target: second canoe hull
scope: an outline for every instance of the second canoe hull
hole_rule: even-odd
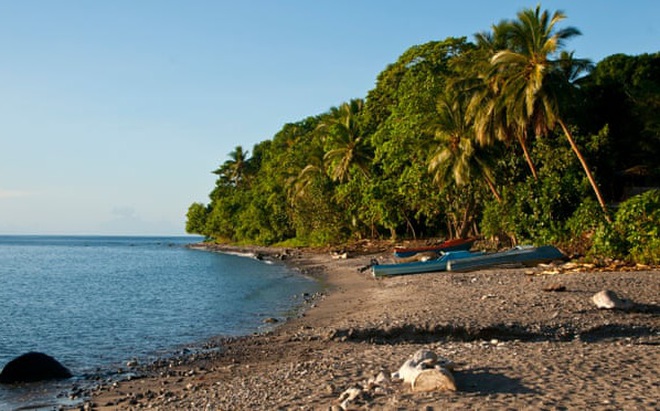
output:
[[[447,262],[447,271],[469,271],[504,265],[517,264],[531,266],[556,260],[562,260],[566,258],[564,254],[556,248],[552,246],[543,246],[539,247],[518,247],[502,252],[471,257]]]
[[[433,272],[446,271],[448,263],[455,260],[472,257],[483,253],[470,253],[472,252],[461,250],[463,251],[453,251],[444,253],[440,258],[432,260],[393,264],[372,265],[372,274],[376,277],[411,274],[416,274]]]

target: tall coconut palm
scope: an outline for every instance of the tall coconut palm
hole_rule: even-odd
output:
[[[480,179],[487,184],[497,201],[501,202],[501,197],[495,185],[492,169],[489,164],[483,150],[474,146],[474,129],[466,120],[465,110],[467,103],[454,94],[448,93],[438,98],[437,111],[437,116],[432,126],[435,137],[439,144],[429,163],[429,170],[433,175],[434,181],[443,187],[453,183],[459,187],[469,183],[476,179]]]
[[[505,23],[503,27],[509,48],[496,53],[490,60],[502,88],[499,97],[510,119],[509,124],[524,130],[530,129],[538,136],[546,136],[558,123],[567,139],[572,149],[578,158],[595,193],[602,210],[609,222],[609,214],[597,184],[569,129],[561,117],[559,105],[560,93],[569,88],[569,79],[566,75],[568,59],[553,59],[562,49],[566,40],[580,34],[576,28],[570,27],[557,30],[556,25],[566,18],[564,13],[557,11],[550,16],[547,11],[542,11],[538,5],[535,9],[525,9],[518,13],[516,20]]]
[[[506,21],[493,26],[491,32],[483,32],[475,34],[477,46],[476,57],[468,59],[462,68],[463,74],[459,87],[471,95],[466,114],[472,122],[476,139],[482,146],[491,145],[496,141],[501,141],[507,144],[517,142],[522,149],[526,161],[534,178],[538,180],[538,173],[530,154],[525,128],[512,122],[506,106],[499,97],[502,89],[502,79],[496,75],[497,71],[490,62],[490,58],[499,51],[507,47],[506,28]]]
[[[464,114],[465,102],[457,95],[449,92],[438,99],[436,117],[432,127],[438,145],[430,160],[428,168],[433,175],[435,182],[441,187],[452,185],[457,188],[480,181],[485,182],[499,203],[501,198],[494,184],[491,170],[482,156],[483,152],[474,143],[473,129],[467,121]],[[459,215],[448,211],[449,224],[448,228],[460,237],[465,237],[473,224],[475,200],[474,195],[468,195],[461,207],[462,211]]]
[[[350,179],[350,173],[352,169],[356,169],[364,175],[368,177],[371,158],[370,151],[362,134],[358,122],[358,116],[364,107],[364,100],[356,99],[342,105],[338,108],[333,108],[328,118],[318,128],[325,133],[326,145],[329,149],[325,154],[324,159],[327,163],[327,169],[333,181],[344,182]]]

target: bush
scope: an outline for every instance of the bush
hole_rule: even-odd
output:
[[[206,223],[208,215],[208,211],[204,205],[200,203],[193,203],[189,208],[187,213],[186,228],[186,232],[192,234],[197,234],[206,235]]]
[[[532,152],[538,166],[538,181],[528,173],[512,177],[502,191],[503,202],[499,204],[492,201],[485,205],[483,216],[480,227],[485,237],[502,237],[503,233],[515,242],[541,244],[571,243],[573,235],[581,236],[583,232],[579,228],[580,220],[591,214],[589,202],[584,206],[591,193],[583,171],[577,159],[564,138],[535,139]],[[572,219],[573,226],[569,227],[568,222]]]
[[[596,233],[592,250],[592,255],[602,257],[622,258],[634,262],[645,264],[660,264],[660,190],[651,190],[627,200],[621,204],[615,215],[615,219],[612,225],[601,225]]]
[[[592,198],[587,197],[578,207],[570,218],[566,221],[563,234],[562,244],[562,248],[573,253],[582,255],[587,254],[592,247],[594,238],[596,232],[605,221],[603,213],[597,201]]]
[[[593,257],[603,257],[617,259],[626,259],[628,255],[628,251],[630,247],[624,236],[614,225],[606,223],[602,223],[597,229],[594,236],[593,244],[589,254]]]
[[[575,176],[568,173],[561,174],[557,172],[544,175],[541,169],[540,178],[536,181],[530,176],[526,180],[504,190],[502,203],[491,201],[485,205],[481,225],[481,230],[486,237],[502,237],[503,233],[515,242],[542,244],[555,243],[563,240],[566,236],[565,224],[580,206],[580,195],[575,188],[577,184]]]

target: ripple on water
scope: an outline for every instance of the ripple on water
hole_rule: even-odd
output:
[[[0,236],[0,364],[4,365],[13,358],[28,351],[44,352],[56,358],[78,376],[115,369],[134,357],[149,360],[172,351],[179,347],[219,335],[232,336],[249,334],[263,327],[263,317],[285,316],[297,302],[292,296],[316,291],[319,285],[311,279],[296,275],[281,264],[267,264],[252,258],[187,249],[184,245],[198,240],[190,237],[76,237]],[[14,407],[42,402],[46,404],[64,390],[84,380],[0,388],[0,409],[9,403]]]

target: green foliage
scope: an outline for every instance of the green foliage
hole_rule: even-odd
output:
[[[363,100],[356,99],[348,103],[344,103],[338,108],[331,109],[331,114],[321,122],[319,129],[323,134],[322,138],[325,142],[326,150],[323,158],[326,162],[329,175],[333,181],[345,182],[350,179],[353,172],[357,171],[366,177],[369,173],[369,165],[371,161],[371,154],[363,136],[359,122],[359,118],[364,106]]]
[[[436,122],[438,97],[443,94],[455,72],[451,62],[464,51],[473,48],[464,38],[449,38],[443,41],[431,42],[410,48],[398,60],[379,75],[376,88],[368,94],[365,117],[373,131],[371,142],[374,148],[374,166],[383,181],[373,183],[376,187],[367,190],[370,200],[368,213],[373,217],[381,217],[380,225],[389,231],[393,239],[400,231],[414,236],[425,231],[427,235],[439,236],[443,233],[429,232],[431,226],[421,223],[433,221],[438,217],[439,198],[437,186],[432,183],[428,168],[429,153],[434,150],[434,126]]]
[[[186,228],[186,232],[190,234],[197,234],[206,235],[207,208],[203,204],[199,203],[193,203],[189,208],[187,213]]]
[[[562,243],[566,249],[581,255],[587,254],[592,246],[592,243],[595,232],[602,226],[607,225],[602,210],[598,204],[593,198],[587,197],[580,204],[571,217],[566,220],[564,234]]]
[[[291,210],[291,219],[296,238],[312,246],[323,246],[340,242],[346,238],[346,225],[343,214],[333,198],[328,196],[332,194],[332,186],[328,179],[318,179],[309,186],[307,192],[298,198]]]
[[[211,194],[211,202],[209,205],[209,211],[207,216],[204,235],[218,240],[229,241],[235,240],[236,215],[241,206],[240,192],[232,187],[218,185]]]
[[[593,210],[594,200],[589,197],[589,186],[577,160],[564,140],[550,138],[536,140],[532,153],[539,163],[538,180],[529,175],[524,177],[511,175],[512,183],[503,189],[503,202],[490,201],[486,203],[481,224],[482,233],[488,237],[507,238],[520,243],[529,242],[538,244],[555,243],[571,244],[573,239],[586,235],[590,226],[593,231],[593,226],[581,224],[592,216],[597,222],[602,220],[602,211]],[[511,164],[505,158],[500,161],[505,165]]]
[[[617,211],[614,224],[610,226],[601,226],[597,232],[594,240],[593,255],[598,256],[604,256],[625,259],[644,264],[660,264],[660,190],[651,190],[633,197],[622,203]]]
[[[618,199],[624,196],[623,187],[631,184],[644,186],[660,179],[660,167],[657,159],[660,158],[660,73],[660,53],[631,56],[620,54],[612,55],[599,62],[590,74],[579,81],[584,97],[582,110],[583,116],[579,119],[585,128],[593,132],[607,126],[609,130],[608,140],[604,142],[605,155],[598,157],[594,163],[605,185],[604,190],[612,198]]]
[[[624,234],[610,224],[601,224],[597,229],[594,236],[592,247],[590,251],[590,255],[596,257],[601,257],[617,259],[626,259],[629,253],[630,245],[626,239]]]
[[[597,203],[593,198],[586,198],[580,204],[576,210],[566,222],[566,227],[568,235],[573,238],[577,238],[586,233],[593,233],[604,221],[602,212]]]
[[[270,139],[259,143],[249,151],[238,145],[214,172],[218,176],[207,206],[196,202],[188,208],[186,230],[220,241],[258,244],[329,245],[359,238],[450,237],[480,234],[514,242],[557,243],[583,254],[593,241],[594,253],[657,263],[659,243],[656,193],[621,206],[614,225],[605,224],[603,211],[590,194],[596,180],[585,178],[585,170],[593,169],[607,186],[610,200],[618,198],[613,187],[620,184],[629,167],[641,165],[648,182],[660,156],[658,54],[637,57],[613,56],[603,61],[575,87],[573,81],[587,63],[561,51],[555,40],[565,40],[578,33],[574,28],[560,29],[555,26],[564,18],[563,14],[541,14],[539,8],[524,11],[517,21],[505,21],[493,27],[493,33],[480,33],[474,45],[461,37],[412,46],[378,75],[375,88],[363,99],[354,99],[320,114],[286,125]],[[561,134],[554,130],[557,124],[567,125]],[[577,143],[573,152],[564,135]],[[535,44],[525,42],[530,34]],[[575,154],[585,159],[584,166]]]
[[[504,190],[502,204],[492,201],[487,203],[482,222],[482,231],[485,236],[496,237],[504,234],[515,242],[543,244],[554,243],[560,240],[562,233],[562,221],[566,218],[565,211],[568,205],[563,197],[562,184],[564,183],[557,174],[546,175],[540,174],[539,181],[535,181],[530,175],[525,181]]]

